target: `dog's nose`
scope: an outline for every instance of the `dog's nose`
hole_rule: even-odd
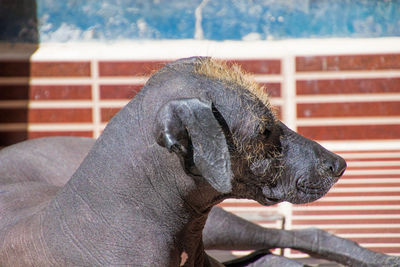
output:
[[[329,169],[332,173],[333,176],[338,178],[342,176],[347,166],[346,161],[341,157],[337,155],[334,155],[334,157],[332,157],[331,161],[327,163],[329,165]]]

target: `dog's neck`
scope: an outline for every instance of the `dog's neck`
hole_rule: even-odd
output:
[[[77,263],[101,262],[105,264],[116,261],[122,264],[131,263],[148,266],[164,266],[186,264],[185,266],[198,266],[207,265],[202,242],[202,231],[209,211],[213,205],[220,201],[218,194],[205,182],[186,175],[180,166],[167,166],[163,159],[167,158],[179,164],[177,160],[163,148],[144,140],[126,140],[130,138],[140,139],[144,136],[133,132],[128,126],[122,126],[117,117],[117,128],[115,123],[110,123],[76,172],[44,213],[43,222],[50,226],[51,231],[46,234],[45,239],[48,244],[52,242],[79,243],[68,251],[53,251],[58,258],[78,258]],[[85,255],[85,248],[91,252]],[[140,242],[142,245],[131,246]]]

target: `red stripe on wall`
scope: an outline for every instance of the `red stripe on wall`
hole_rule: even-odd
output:
[[[305,71],[332,71],[355,70],[379,70],[396,69],[400,69],[400,54],[378,54],[374,55],[348,55],[326,56],[318,56],[296,57],[296,71],[302,72]]]
[[[396,224],[400,223],[400,219],[396,218],[379,218],[357,219],[325,219],[327,220],[319,219],[295,219],[295,217],[292,221],[293,226],[294,225],[308,225],[329,224]]]
[[[101,122],[107,122],[122,108],[102,108],[101,111]]]
[[[91,74],[90,66],[90,62],[84,61],[80,61],[68,62],[60,61],[56,62],[51,61],[47,62],[31,62],[31,76],[34,77],[89,77]]]
[[[396,228],[392,227],[388,228],[389,227],[381,228],[353,228],[349,227],[351,228],[338,229],[324,228],[331,233],[341,234],[352,233],[400,233],[400,228]]]
[[[168,61],[99,61],[99,72],[100,76],[147,76],[164,66]]]
[[[399,214],[400,209],[392,209],[388,210],[384,209],[376,209],[360,210],[354,209],[356,210],[293,210],[292,213],[294,216],[303,215],[365,215],[384,214]]]
[[[277,60],[273,59],[266,59],[264,60],[230,60],[229,59],[228,64],[237,64],[241,66],[243,70],[250,73],[257,74],[280,74],[281,72],[281,62],[278,58]]]
[[[379,205],[400,205],[400,200],[370,200],[367,199],[363,200],[359,200],[339,201],[317,201],[306,204],[304,205],[307,206],[341,206],[360,205],[364,206]]]
[[[364,154],[373,153],[386,153],[389,151],[387,150],[353,150],[349,152],[350,151],[343,151],[335,150],[335,153],[339,153],[344,155],[345,157],[347,153],[353,154],[354,153]],[[393,149],[395,150],[391,150],[388,152],[400,152],[400,150],[399,150]]]
[[[299,118],[326,117],[357,117],[380,116],[400,116],[400,102],[385,102],[358,102],[350,103],[346,102],[338,103],[325,103],[303,104],[297,104],[297,113]]]
[[[399,189],[394,188],[392,192],[331,192],[326,195],[326,196],[331,197],[352,197],[359,196],[359,197],[366,196],[364,197],[373,196],[400,196],[400,191],[396,191],[398,192],[394,191]]]
[[[368,247],[368,249],[378,252],[387,254],[390,253],[396,253],[396,254],[400,253],[400,247]],[[304,252],[296,251],[298,250],[291,249],[291,254],[295,255],[298,254],[305,254]],[[319,266],[340,266],[336,264],[334,265],[332,265],[328,263],[329,264],[322,264]],[[363,246],[362,243],[361,246]]]
[[[400,169],[400,166],[356,166],[354,167],[350,165],[347,169],[348,170],[379,170],[392,169],[392,170],[396,169]]]
[[[125,85],[119,85],[115,84],[117,85],[101,85],[100,88],[100,98],[103,99],[131,99],[140,91],[143,86],[144,85],[131,85],[133,84]]]
[[[88,108],[76,108],[72,109],[66,108],[60,109],[30,109],[28,118],[30,123],[73,123],[92,122],[92,109]]]
[[[359,188],[360,187],[365,188],[369,188],[386,187],[399,187],[400,189],[400,183],[358,183],[346,184],[339,182],[342,180],[340,179],[338,183],[333,187],[336,188],[351,188],[355,187]]]
[[[28,135],[28,139],[38,138],[50,136],[68,136],[87,137],[93,137],[93,133],[90,131],[30,131]]]
[[[400,161],[400,158],[386,158],[382,157],[376,158],[355,158],[357,157],[351,158],[346,158],[346,156],[345,154],[343,155],[347,162],[360,161],[368,162],[369,161]]]
[[[380,93],[396,93],[400,92],[400,78],[381,78],[379,79],[344,79],[322,80],[300,80],[296,81],[296,90],[298,95],[329,94],[357,94]]]
[[[400,174],[370,174],[352,175],[348,175],[345,173],[341,180],[346,179],[360,179],[360,178],[364,179],[368,179],[385,178],[392,178],[397,179],[395,178],[400,178]]]
[[[91,91],[91,85],[35,85],[30,87],[30,99],[35,100],[88,100],[92,98]]]
[[[400,125],[364,125],[350,126],[347,125],[343,126],[299,126],[297,131],[301,134],[311,139],[318,140],[357,140],[380,139],[400,139]]]
[[[358,237],[354,238],[347,238],[354,241],[358,243],[396,243],[400,243],[400,238],[392,237],[381,237],[377,238],[371,237]]]

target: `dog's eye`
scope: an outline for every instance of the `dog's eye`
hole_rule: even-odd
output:
[[[271,130],[267,128],[264,128],[263,133],[262,133],[264,137],[268,138],[270,136],[271,132]]]
[[[268,138],[271,134],[271,127],[267,125],[262,125],[264,126],[259,126],[259,131],[261,135],[265,138]]]
[[[272,131],[272,127],[269,125],[260,125],[256,128],[258,128],[258,135],[263,138],[269,138],[271,135]]]

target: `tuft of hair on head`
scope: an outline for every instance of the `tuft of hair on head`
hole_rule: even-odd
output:
[[[266,106],[271,109],[268,92],[266,94],[265,87],[261,85],[254,81],[254,77],[250,74],[242,69],[240,65],[236,64],[229,64],[223,61],[210,58],[200,58],[198,62],[195,67],[195,72],[220,81],[229,84],[234,84],[241,88],[246,90],[259,99]]]

